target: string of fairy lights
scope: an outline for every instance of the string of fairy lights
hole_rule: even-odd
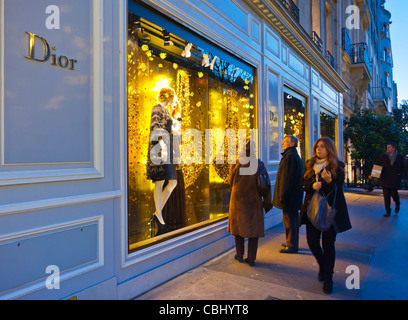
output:
[[[138,21],[129,24],[128,51],[128,67],[127,71],[128,83],[128,194],[129,212],[139,212],[140,220],[147,219],[154,211],[152,197],[153,184],[147,183],[146,168],[150,129],[150,115],[152,107],[157,104],[156,97],[161,88],[166,86],[174,88],[181,107],[181,114],[182,120],[181,131],[182,135],[187,129],[198,129],[205,143],[205,129],[220,129],[221,133],[228,129],[234,129],[238,134],[238,129],[250,129],[255,127],[255,114],[253,88],[253,79],[244,76],[246,72],[239,73],[239,69],[207,52],[203,52],[199,55],[196,47],[187,42],[184,48],[176,48],[176,40],[167,37],[167,46],[158,45],[160,38],[148,33]],[[197,188],[204,188],[203,183],[227,184],[229,169],[227,148],[228,144],[227,137],[221,137],[224,141],[224,164],[212,164],[205,164],[205,151],[201,155],[202,159],[197,159],[192,163],[187,163],[183,157],[190,141],[182,140],[181,148],[183,173],[186,193],[193,192]],[[214,157],[217,153],[214,135],[213,151]],[[209,173],[209,177],[201,179],[204,170]],[[141,237],[148,238],[147,230]]]

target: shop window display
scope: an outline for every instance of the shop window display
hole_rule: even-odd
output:
[[[223,136],[227,129],[233,129],[236,133],[240,129],[253,130],[256,124],[254,94],[254,70],[248,66],[245,70],[226,60],[227,54],[220,58],[211,52],[211,44],[205,50],[150,21],[129,12],[128,41],[128,221],[129,250],[132,251],[226,218],[228,214],[230,191],[228,184],[228,138]],[[157,155],[168,162],[167,169],[156,167],[152,171],[163,171],[161,176],[153,179],[151,175],[154,146],[152,142],[152,129],[157,128],[156,119],[169,134],[166,147],[156,148]],[[196,153],[189,149],[191,141],[197,137],[185,139],[186,134],[191,131],[198,134],[202,142],[202,152]],[[217,153],[215,139],[220,134],[223,149],[224,163],[216,163]],[[209,145],[213,150],[213,164],[206,163],[206,145],[208,141],[215,142]],[[164,139],[159,138],[154,141],[163,146]],[[209,140],[207,135],[209,128],[213,135]]]
[[[284,95],[284,135],[293,135],[297,137],[299,141],[298,146],[298,152],[304,164],[306,160],[306,145],[305,141],[306,135],[306,125],[305,121],[306,107],[306,99],[298,94],[289,89],[285,88]]]
[[[335,115],[334,115],[327,111],[323,109],[321,109],[320,114],[320,125],[321,137],[328,137],[332,139],[334,141],[336,141],[335,136],[335,125],[336,119]]]
[[[269,117],[268,121],[269,127],[269,160],[279,161],[280,157],[281,149],[279,138],[279,101],[278,97],[279,87],[278,75],[268,70],[268,97]]]

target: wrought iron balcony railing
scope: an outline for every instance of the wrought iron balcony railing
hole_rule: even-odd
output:
[[[368,48],[366,43],[360,43],[352,44],[347,32],[348,31],[344,28],[342,29],[343,37],[342,42],[343,50],[345,50],[348,54],[351,60],[351,63],[354,64],[365,63],[370,75],[372,74],[372,68],[371,61],[368,54]]]
[[[316,32],[314,30],[312,33],[312,40],[316,46],[317,48],[322,54],[333,68],[335,68],[335,60],[333,56],[330,51],[327,50],[325,54],[324,55],[323,46],[323,42]]]
[[[333,68],[335,68],[335,60],[333,56],[330,51],[326,51],[326,59]]]
[[[293,18],[298,22],[299,22],[299,10],[295,3],[291,0],[279,0],[282,4],[288,11]]]
[[[378,100],[385,101],[387,100],[387,96],[385,92],[384,87],[373,87],[369,88],[371,96],[374,100]]]
[[[351,47],[351,54],[350,58],[351,58],[353,64],[364,63],[366,64],[367,68],[371,76],[372,72],[371,62],[368,54],[367,45],[366,43],[358,43],[356,44],[352,44]]]
[[[314,30],[312,33],[312,39],[316,46],[319,50],[321,53],[323,50],[323,42]]]

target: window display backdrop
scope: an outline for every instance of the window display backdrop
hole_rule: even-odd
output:
[[[336,116],[329,112],[324,109],[321,109],[320,114],[320,123],[321,137],[327,137],[331,138],[335,143],[336,141],[336,135],[335,130]]]
[[[306,99],[302,96],[291,90],[285,87],[284,92],[284,135],[292,135],[298,137],[298,152],[304,164],[306,160],[306,123],[305,125],[306,117],[305,119],[306,111]]]
[[[221,58],[210,52],[211,44],[207,43],[206,50],[180,37],[175,33],[134,14],[129,12],[128,45],[128,222],[129,250],[131,251],[170,237],[227,217],[229,208],[230,190],[228,183],[229,170],[227,144],[228,139],[224,137],[224,164],[216,164],[215,141],[213,145],[214,164],[205,164],[205,129],[219,129],[222,136],[226,129],[234,129],[238,134],[238,129],[251,129],[255,128],[254,87],[254,70],[247,66],[246,71],[225,59],[226,53]],[[190,129],[197,129],[202,135],[202,159],[197,159],[190,165],[182,157],[180,166],[176,166],[177,184],[163,209],[163,217],[168,229],[164,234],[158,234],[158,225],[152,218],[155,211],[154,196],[154,184],[146,177],[146,167],[148,154],[152,108],[158,104],[158,92],[165,87],[173,88],[181,108],[181,135]],[[181,141],[181,154],[190,142]],[[213,47],[216,52],[221,49]],[[192,39],[198,38],[192,35]]]

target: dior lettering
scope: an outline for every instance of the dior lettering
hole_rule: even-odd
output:
[[[29,60],[38,62],[42,63],[46,62],[50,60],[50,65],[62,68],[62,69],[75,70],[75,66],[78,61],[75,59],[70,59],[63,55],[57,55],[55,46],[51,47],[46,39],[38,35],[26,31],[28,38],[28,54],[25,58]]]

